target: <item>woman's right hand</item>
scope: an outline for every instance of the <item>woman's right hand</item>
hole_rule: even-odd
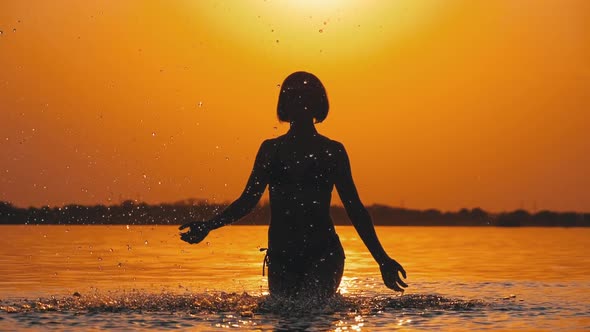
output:
[[[183,230],[189,227],[189,231],[184,233],[180,233],[181,240],[182,240],[190,244],[195,244],[199,243],[205,239],[205,238],[213,228],[212,222],[208,221],[203,222],[193,222],[187,223],[179,227],[179,230]]]
[[[406,279],[406,273],[402,266],[398,262],[388,257],[379,263],[380,268],[383,280],[386,286],[389,288],[403,293],[404,291],[403,287],[407,287],[407,284],[400,279],[400,273]]]

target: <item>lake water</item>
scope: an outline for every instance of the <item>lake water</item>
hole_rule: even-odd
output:
[[[119,330],[174,329],[203,331],[230,328],[258,331],[283,331],[294,330],[319,331],[460,330],[521,330],[525,331],[590,330],[590,256],[586,250],[590,242],[590,229],[526,228],[377,227],[377,232],[388,253],[402,264],[408,273],[409,289],[401,296],[383,286],[378,268],[352,227],[337,227],[346,255],[346,266],[339,296],[329,303],[313,308],[305,304],[275,303],[266,298],[267,282],[261,274],[264,253],[258,249],[266,246],[266,226],[231,226],[212,232],[204,243],[192,246],[179,241],[176,226],[24,226],[0,226],[3,241],[0,250],[0,330]]]

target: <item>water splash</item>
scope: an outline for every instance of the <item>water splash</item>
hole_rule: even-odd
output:
[[[478,300],[464,300],[448,298],[435,295],[412,294],[412,295],[373,297],[338,295],[327,301],[319,302],[312,300],[295,301],[275,298],[263,295],[259,296],[242,293],[201,293],[197,294],[151,293],[140,291],[103,293],[96,291],[89,294],[74,293],[70,296],[39,298],[34,300],[24,299],[6,300],[0,301],[0,312],[11,313],[50,312],[98,313],[121,312],[125,313],[140,312],[184,312],[189,314],[201,313],[206,314],[233,312],[243,317],[250,317],[256,314],[287,314],[291,316],[313,314],[352,313],[366,315],[384,311],[407,310],[435,310],[468,311],[483,307],[488,304]]]

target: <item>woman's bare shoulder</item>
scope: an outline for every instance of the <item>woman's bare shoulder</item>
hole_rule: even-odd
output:
[[[273,138],[266,139],[262,142],[261,147],[262,148],[270,148],[275,147],[278,145],[285,135],[283,135]]]
[[[318,133],[315,137],[321,141],[323,143],[333,145],[341,145],[341,143],[326,136],[319,134]]]
[[[325,136],[320,135],[320,136],[324,141],[327,146],[332,149],[334,149],[338,151],[344,151],[344,145],[340,142],[336,140],[331,139]]]

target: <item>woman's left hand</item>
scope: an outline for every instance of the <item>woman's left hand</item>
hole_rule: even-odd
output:
[[[404,291],[403,287],[407,287],[407,285],[400,277],[400,272],[404,279],[406,278],[406,273],[402,266],[396,261],[388,257],[381,262],[379,264],[383,280],[386,286],[389,288],[403,293]]]
[[[195,244],[199,243],[205,239],[205,238],[213,228],[210,220],[205,222],[193,222],[185,224],[179,227],[179,230],[183,230],[187,228],[190,228],[188,232],[180,233],[181,240],[191,244]]]

